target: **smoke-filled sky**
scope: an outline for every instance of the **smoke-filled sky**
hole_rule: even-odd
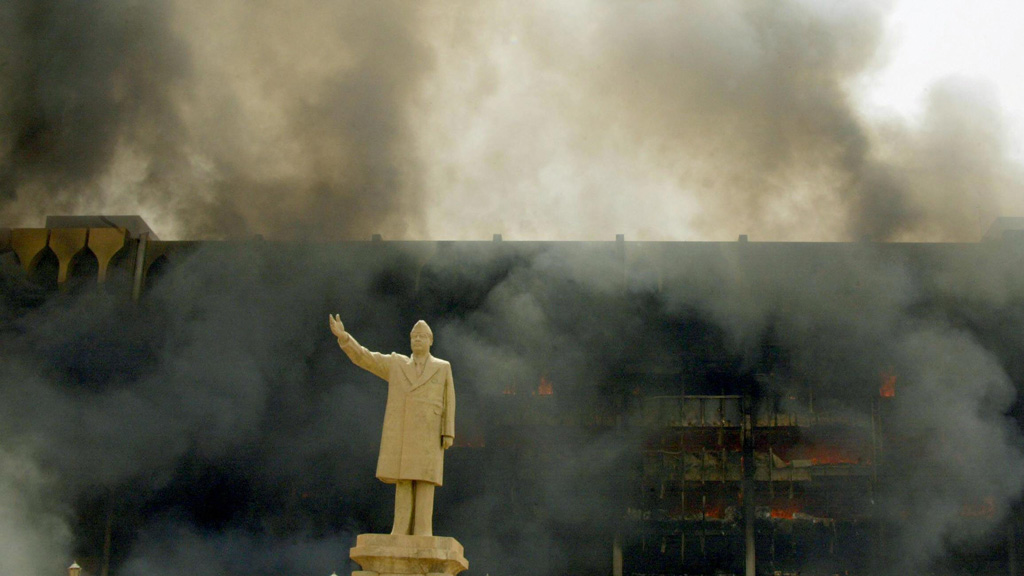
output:
[[[261,234],[269,238],[328,238],[481,239],[500,232],[510,239],[605,239],[621,232],[631,239],[732,239],[745,232],[753,239],[800,240],[975,240],[996,216],[1024,214],[1022,58],[1018,9],[1011,3],[887,1],[826,2],[820,0],[651,2],[293,2],[126,1],[18,0],[0,6],[0,219],[9,226],[38,226],[47,213],[139,213],[165,238],[215,238]]]

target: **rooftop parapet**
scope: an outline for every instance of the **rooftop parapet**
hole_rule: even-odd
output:
[[[139,215],[121,215],[113,216],[97,215],[75,216],[55,216],[51,215],[46,217],[45,228],[50,229],[82,228],[87,229],[98,229],[102,228],[123,229],[127,231],[129,238],[136,239],[147,233],[149,240],[159,240],[157,236],[144,220]]]

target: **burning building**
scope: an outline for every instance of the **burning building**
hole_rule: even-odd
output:
[[[3,390],[0,438],[4,462],[27,461],[40,477],[6,484],[4,494],[34,507],[18,529],[99,574],[343,573],[355,533],[385,530],[390,494],[372,478],[378,426],[361,427],[355,414],[383,414],[384,389],[347,365],[327,332],[326,313],[339,312],[354,335],[372,348],[404,350],[407,327],[422,316],[435,326],[435,347],[454,367],[460,414],[444,487],[438,491],[436,531],[464,542],[474,574],[887,574],[912,569],[937,573],[1018,574],[1022,518],[1017,508],[1024,480],[1019,390],[1024,380],[1024,246],[1017,221],[1002,220],[982,242],[949,244],[690,242],[470,242],[366,242],[162,241],[138,218],[50,218],[45,227],[6,229],[0,239],[3,287]]]

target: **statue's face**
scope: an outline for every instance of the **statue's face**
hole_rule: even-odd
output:
[[[424,353],[429,352],[430,347],[432,344],[432,337],[428,331],[417,326],[410,334],[411,346],[413,353]]]

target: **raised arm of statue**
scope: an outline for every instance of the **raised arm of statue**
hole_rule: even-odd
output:
[[[329,321],[331,332],[339,339],[339,343],[345,341],[349,338],[349,334],[345,330],[344,324],[340,319],[340,315],[334,314],[336,315],[329,315]]]
[[[338,315],[329,315],[329,322],[332,333],[337,337],[339,345],[353,363],[362,368],[385,380],[389,380],[390,366],[390,356],[371,351],[360,345],[345,329],[343,323]]]

